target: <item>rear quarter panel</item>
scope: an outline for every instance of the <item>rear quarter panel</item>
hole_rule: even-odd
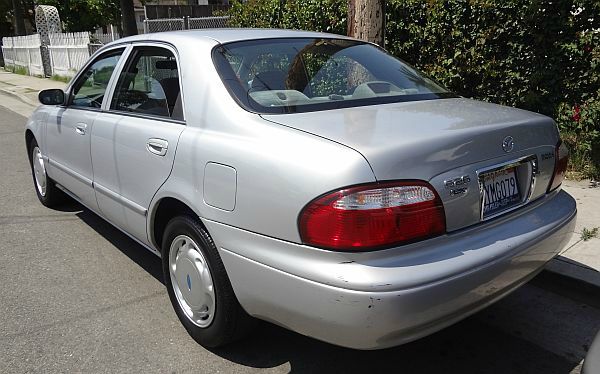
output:
[[[217,131],[188,127],[181,136],[172,173],[155,200],[168,196],[173,196],[185,202],[197,212],[201,218],[227,224],[272,237],[295,242],[300,241],[297,223],[299,213],[308,202],[327,191],[354,184],[373,182],[375,178],[367,162],[358,152],[333,142],[265,121],[256,116],[248,114],[239,118],[240,124],[227,131]],[[220,209],[206,203],[204,196],[204,174],[207,163],[215,163],[228,166],[235,169],[237,176],[235,203],[233,210]]]

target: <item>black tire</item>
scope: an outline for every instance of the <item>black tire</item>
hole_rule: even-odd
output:
[[[34,189],[39,200],[43,205],[50,208],[55,207],[65,202],[67,197],[65,193],[58,188],[57,188],[55,183],[52,179],[48,177],[44,167],[44,173],[46,180],[46,187],[44,195],[40,190],[37,185],[36,177],[34,169],[34,156],[33,154],[35,149],[39,147],[36,140],[32,139],[29,145],[28,150],[28,155],[30,163],[32,174]]]
[[[186,216],[179,216],[170,220],[166,227],[163,237],[162,248],[162,260],[164,280],[173,307],[179,319],[192,338],[201,345],[208,348],[217,348],[228,344],[245,336],[255,324],[255,320],[242,309],[235,295],[223,264],[213,240],[197,218]],[[183,310],[176,297],[169,267],[169,262],[171,247],[175,239],[182,235],[187,236],[193,240],[204,258],[208,264],[212,280],[215,299],[214,315],[209,325],[205,327],[200,327],[189,318]]]

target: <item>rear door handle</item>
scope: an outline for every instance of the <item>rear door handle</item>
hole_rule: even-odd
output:
[[[87,124],[83,123],[77,123],[75,127],[75,132],[80,135],[85,135],[87,128]]]
[[[147,150],[151,153],[160,156],[165,156],[167,152],[168,148],[168,143],[166,140],[157,138],[152,138],[148,140],[147,145]]]

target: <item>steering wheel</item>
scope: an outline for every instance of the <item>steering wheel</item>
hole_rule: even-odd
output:
[[[90,107],[97,108],[101,108],[102,103],[103,99],[103,95],[96,97],[90,101]]]

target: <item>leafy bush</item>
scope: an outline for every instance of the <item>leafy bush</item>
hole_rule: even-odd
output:
[[[574,105],[563,103],[559,106],[556,120],[558,124],[565,142],[570,145],[572,173],[576,173],[575,177],[579,176],[599,179],[600,173],[600,136],[600,91],[598,91],[596,96]]]
[[[236,27],[275,28],[297,29],[345,34],[346,30],[347,0],[289,0],[285,1],[277,0],[248,0],[247,2],[235,1],[227,13],[230,17],[229,24]]]
[[[552,116],[556,121],[573,155],[573,166],[585,177],[600,178],[600,168],[600,65],[600,1],[594,0],[387,0],[386,5],[386,49],[396,56],[410,63],[431,76],[451,90],[465,96],[530,110]],[[229,12],[231,25],[245,27],[275,27],[346,33],[347,0],[250,0],[245,3],[235,2]],[[577,117],[573,115],[574,110],[580,111]]]
[[[562,47],[570,62],[562,73],[565,78],[565,100],[558,107],[555,118],[564,140],[569,145],[571,152],[571,172],[577,176],[600,180],[600,29],[595,32],[583,32],[579,33],[576,41],[563,44]]]
[[[64,29],[70,32],[87,31],[93,31],[108,24],[117,25],[121,24],[121,13],[120,2],[117,0],[36,0],[35,5],[48,5],[55,6],[58,10]]]

